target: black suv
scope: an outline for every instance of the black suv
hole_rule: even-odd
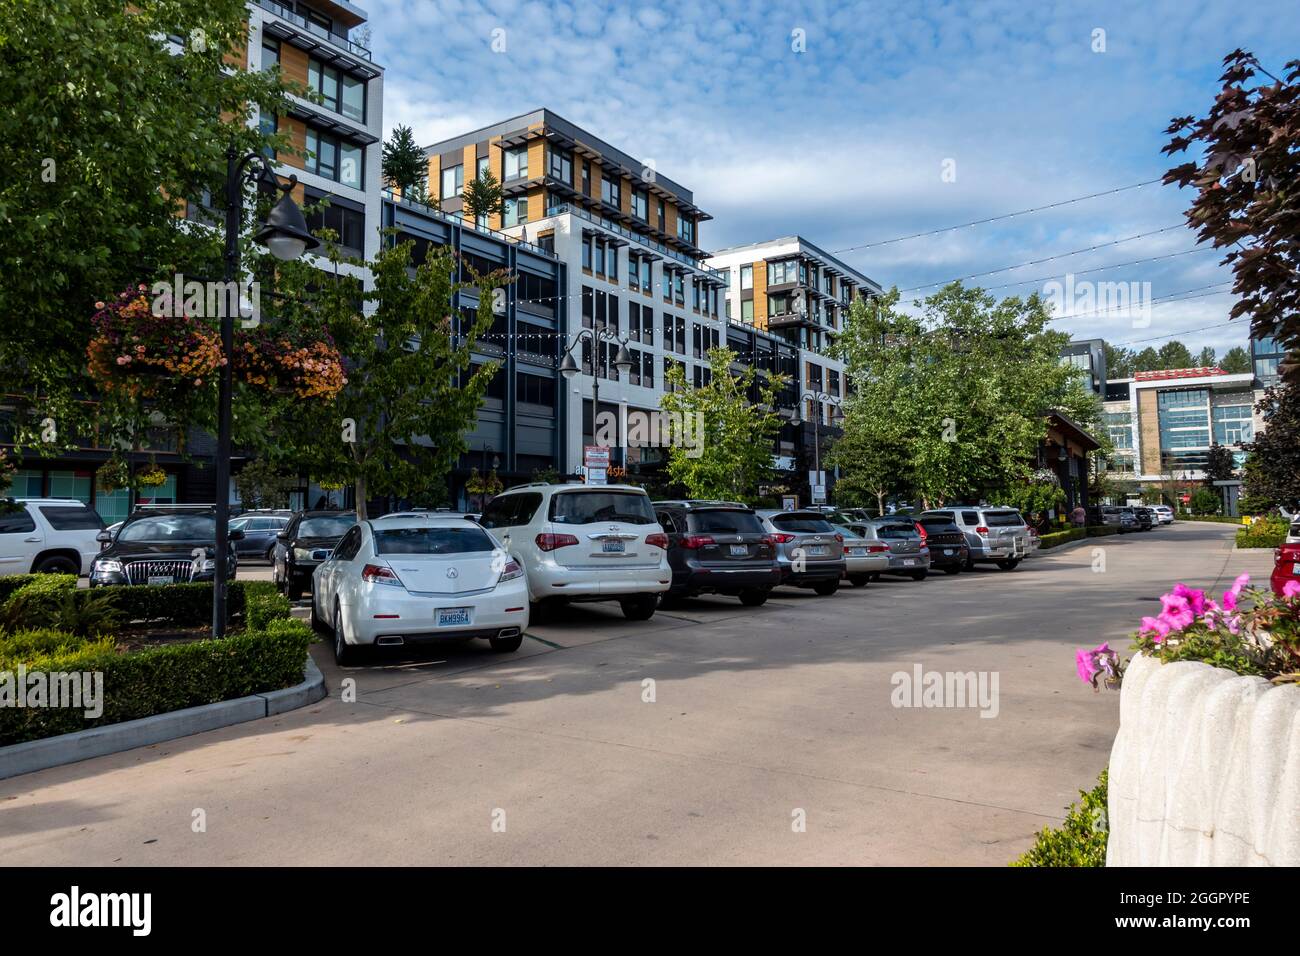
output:
[[[189,509],[174,507],[139,510],[127,517],[115,534],[106,530],[99,533],[97,540],[105,546],[93,560],[89,580],[90,587],[117,585],[159,585],[215,580],[216,520],[212,508]],[[237,556],[232,546],[227,553],[226,580],[234,580],[237,568]],[[232,542],[242,539],[242,532],[233,529],[228,536]]]
[[[926,533],[926,541],[930,550],[930,569],[941,569],[948,574],[958,574],[964,569],[969,559],[969,548],[964,532],[948,515],[940,513],[924,514],[917,520]]]
[[[315,510],[296,513],[285,529],[276,536],[277,542],[272,560],[274,580],[286,597],[293,601],[301,600],[305,590],[309,588],[313,572],[331,553],[342,537],[358,521],[355,512]]]
[[[742,604],[755,607],[765,602],[772,588],[781,583],[774,542],[753,510],[742,504],[720,501],[682,500],[653,502],[657,519],[668,536],[667,556],[673,579],[670,589],[661,595],[661,603],[667,604],[704,593],[713,593],[738,597]]]

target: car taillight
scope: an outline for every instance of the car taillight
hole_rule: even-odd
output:
[[[559,534],[543,533],[536,536],[535,542],[538,548],[544,552],[550,552],[562,547],[575,545],[579,543],[576,536],[568,534]]]
[[[664,549],[668,549],[668,538],[666,534],[660,533],[653,533],[646,536],[645,542],[647,546]]]
[[[919,523],[915,523],[915,527],[919,534],[921,539],[921,544],[926,544],[928,536],[924,527]]]
[[[503,567],[498,583],[519,578],[524,574],[521,565],[516,561],[510,558]]]
[[[766,535],[760,539],[759,546],[774,547],[776,543],[773,537],[774,536]]]
[[[889,547],[887,545],[879,544],[872,544],[867,547],[867,551],[870,553],[880,553],[889,551]]]
[[[773,534],[770,539],[779,544],[787,544],[793,542],[795,539],[795,535],[788,533],[782,533],[778,532]]]
[[[975,528],[975,532],[980,535],[987,535],[989,532],[989,528],[982,526]]]
[[[363,581],[376,584],[399,587],[404,586],[393,570],[389,567],[371,564],[367,564],[363,568],[361,576]]]
[[[715,541],[711,536],[705,535],[684,535],[681,539],[681,547],[688,549],[697,549],[701,547],[715,545]]]

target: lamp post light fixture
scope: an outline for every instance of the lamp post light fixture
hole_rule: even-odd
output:
[[[289,194],[297,183],[297,176],[291,176],[287,184],[279,184],[268,158],[255,151],[241,157],[233,145],[227,152],[224,279],[228,284],[238,277],[240,266],[239,237],[244,215],[244,193],[246,185],[255,185],[263,192],[283,192],[253,238],[279,260],[294,260],[321,244],[308,230],[302,211]],[[216,501],[216,530],[213,605],[213,636],[219,638],[226,633],[227,564],[229,553],[229,498],[231,439],[231,399],[233,384],[233,350],[234,316],[231,309],[225,309],[221,319],[221,335],[223,362],[219,375],[217,446],[215,464]]]
[[[805,391],[801,396],[801,401],[810,400],[817,403],[817,413],[814,422],[814,472],[820,476],[820,455],[819,438],[822,421],[822,411],[821,407],[823,403],[831,405],[833,409],[831,419],[832,427],[839,425],[844,419],[842,408],[842,401],[839,397],[818,391]],[[810,482],[810,498],[812,491],[812,486]]]
[[[596,426],[596,419],[599,412],[600,366],[600,354],[599,343],[604,342],[612,343],[617,342],[619,346],[613,361],[615,372],[615,382],[619,381],[619,374],[630,369],[635,362],[627,347],[626,340],[619,338],[617,333],[606,328],[580,330],[566,351],[558,368],[565,380],[571,380],[579,373],[580,368],[573,356],[574,350],[585,338],[592,342],[593,361],[593,434]]]

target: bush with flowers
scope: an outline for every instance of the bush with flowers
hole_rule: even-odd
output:
[[[327,333],[318,330],[307,334],[291,328],[257,328],[239,330],[234,349],[236,375],[251,386],[269,391],[288,392],[299,398],[335,398],[347,382],[342,356]]]
[[[111,302],[96,302],[96,311],[91,320],[93,332],[87,351],[89,373],[99,388],[106,393],[128,398],[154,399],[174,393],[189,393],[209,382],[223,363],[220,339],[215,330],[201,318],[190,316],[154,315],[148,295],[148,287],[142,284],[124,291]]]
[[[1161,598],[1162,609],[1159,615],[1144,617],[1134,639],[1134,649],[1161,662],[1199,661],[1244,675],[1261,676],[1275,683],[1300,683],[1300,581],[1287,581],[1281,595],[1251,587],[1249,575],[1242,573],[1218,601],[1205,592],[1180,583]],[[1124,664],[1117,653],[1104,643],[1096,648],[1076,652],[1076,665],[1079,678],[1100,691],[1100,684],[1117,689],[1122,683]]]

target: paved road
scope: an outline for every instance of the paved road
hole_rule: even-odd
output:
[[[1266,573],[1269,554],[1232,551],[1230,527],[1182,523],[1149,533],[1102,539],[1105,572],[1095,572],[1093,544],[1037,557],[1012,573],[987,570],[917,583],[903,578],[823,598],[792,590],[753,610],[726,599],[704,599],[645,623],[630,623],[603,605],[576,606],[555,622],[533,627],[520,653],[502,658],[474,645],[342,672],[316,647],[332,696],[314,706],[275,718],[0,782],[0,858],[9,864],[1006,864],[1104,768],[1117,723],[1117,694],[1095,695],[1074,676],[1074,648],[1107,639],[1126,649],[1128,632],[1174,579],[1221,589],[1242,569]],[[927,671],[990,671],[998,675],[997,715],[988,719],[972,708],[895,708],[891,676],[919,664]],[[344,678],[356,679],[356,703],[338,699]],[[206,814],[206,832],[193,832],[194,810]],[[645,679],[654,680],[654,703],[643,702]]]

